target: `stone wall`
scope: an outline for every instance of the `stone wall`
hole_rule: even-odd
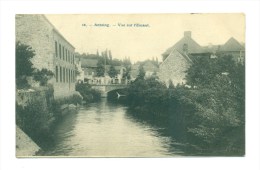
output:
[[[61,35],[47,19],[44,15],[30,15],[27,14],[23,15],[16,15],[16,41],[19,41],[24,44],[30,45],[36,54],[32,60],[33,66],[38,69],[46,68],[54,73],[55,77],[48,82],[53,85],[54,89],[54,97],[59,98],[68,97],[72,95],[75,90],[76,75],[75,56],[74,57],[75,48]],[[54,48],[58,45],[58,49]],[[59,48],[60,45],[61,51]]]
[[[54,48],[52,30],[53,29],[50,24],[49,25],[42,16],[43,15],[16,15],[16,41],[20,41],[21,43],[26,44],[32,47],[33,51],[34,49],[36,54],[32,60],[32,62],[35,68],[41,69],[42,68],[46,68],[52,71],[54,71],[54,65],[53,61],[54,53]]]
[[[167,87],[169,84],[170,79],[176,87],[177,84],[185,84],[186,80],[185,79],[186,74],[185,71],[189,68],[190,64],[190,61],[186,59],[183,55],[176,50],[174,50],[164,61],[160,66],[159,69],[158,75],[160,80],[166,83]]]

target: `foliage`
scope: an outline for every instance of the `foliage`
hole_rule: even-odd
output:
[[[108,74],[110,77],[114,77],[118,74],[114,66],[111,65],[109,69]]]
[[[145,76],[145,71],[142,64],[139,66],[139,68],[138,72],[139,70],[137,78],[138,79],[144,80]]]
[[[131,75],[131,65],[127,65],[129,66],[126,66],[126,69],[123,74],[123,78],[125,78],[130,79],[131,77],[130,73]]]
[[[44,103],[45,99],[41,94],[37,94],[41,92],[37,91],[35,96],[38,96],[33,98],[33,100],[29,100],[27,105],[23,107],[16,104],[16,124],[27,134],[39,145],[43,147],[50,142],[51,142],[51,138],[50,131],[49,121],[51,117],[49,107],[45,101]]]
[[[78,91],[82,96],[84,101],[88,102],[100,100],[101,96],[101,93],[98,91],[94,89],[93,90],[89,84],[79,83],[77,84],[76,85],[76,91]]]
[[[98,61],[97,66],[97,76],[99,77],[104,76],[105,71],[104,64],[100,61]]]
[[[37,70],[33,72],[33,76],[34,80],[40,82],[41,87],[42,86],[46,86],[48,82],[48,80],[50,80],[54,75],[55,74],[51,71],[45,68],[44,68],[40,70],[36,69]]]
[[[130,107],[138,110],[142,113],[152,117],[156,114],[158,120],[164,117],[165,127],[172,127],[171,134],[174,131],[182,132],[180,136],[183,141],[197,146],[201,152],[219,155],[243,155],[245,150],[245,76],[245,72],[244,65],[238,64],[233,61],[231,56],[223,56],[217,59],[198,58],[187,71],[187,82],[193,86],[198,86],[195,88],[187,88],[183,86],[174,87],[172,82],[169,82],[169,88],[154,79],[149,79],[145,80],[140,78],[131,84],[128,91],[128,102]]]
[[[34,70],[31,60],[35,55],[35,54],[34,50],[30,46],[23,44],[19,42],[16,42],[16,82],[17,88],[20,88],[29,87],[27,80],[27,76],[31,76]]]

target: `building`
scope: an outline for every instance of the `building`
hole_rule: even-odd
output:
[[[81,65],[82,69],[84,72],[84,82],[88,82],[88,81],[93,79],[96,75],[97,73],[97,69],[98,59],[90,59],[81,57]]]
[[[199,45],[196,41],[192,39],[191,35],[191,31],[185,31],[183,38],[176,43],[171,47],[166,50],[162,55],[163,57],[163,61],[160,65],[158,75],[159,79],[167,84],[168,84],[171,79],[174,85],[181,84],[185,84],[185,80],[186,72],[190,65],[198,56],[205,57],[214,58],[225,55],[232,55],[233,59],[238,63],[244,64],[245,60],[245,50],[244,46],[237,41],[237,40],[232,37],[223,45],[215,45],[203,46]]]
[[[149,61],[145,61],[143,65],[143,66],[145,73],[145,77],[148,78],[152,76],[152,75],[156,75],[158,71],[158,66],[159,65],[155,64],[155,62],[148,60]]]
[[[79,57],[75,57],[75,62],[78,73],[77,78],[77,82],[79,82],[83,83],[84,81],[84,71],[81,66],[81,59]]]
[[[232,55],[234,60],[239,63],[240,63],[244,64],[245,60],[245,47],[236,40],[235,38],[231,37],[224,45],[220,45],[217,51],[216,50],[216,55]]]
[[[131,68],[130,74],[131,78],[131,80],[135,80],[138,77],[139,73],[139,68],[142,66],[145,72],[145,78],[148,78],[152,76],[157,74],[158,70],[159,70],[157,61],[149,60],[145,60],[147,61],[139,62],[138,62],[132,65]]]
[[[205,51],[202,46],[199,45],[196,41],[192,39],[191,31],[185,31],[184,34],[183,38],[181,39],[171,47],[166,50],[162,55],[163,56],[163,60],[167,58],[173,50],[176,50],[180,52],[181,53],[188,55],[196,56],[201,55],[205,55]]]
[[[174,49],[173,50],[169,55],[160,65],[158,75],[159,79],[164,82],[168,86],[170,81],[172,81],[172,82],[175,86],[179,84],[182,85],[186,83],[185,77],[186,75],[186,71],[190,66],[192,64],[192,60],[188,57],[188,55],[180,53],[178,50]]]
[[[25,14],[23,15],[16,15],[16,40],[24,44],[31,46],[34,51],[35,49],[35,55],[32,61],[35,68],[40,69],[45,68],[53,72],[56,76],[48,82],[53,85],[55,98],[61,98],[71,96],[75,90],[76,75],[75,56],[75,49],[73,45],[63,37],[63,36],[50,22],[44,15],[37,15]]]

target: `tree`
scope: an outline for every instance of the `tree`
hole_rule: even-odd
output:
[[[175,88],[173,83],[171,79],[169,80],[169,84],[168,88],[170,89],[174,89]]]
[[[104,65],[100,59],[97,64],[97,76],[100,77],[104,76],[105,70]]]
[[[42,86],[46,86],[48,82],[48,80],[50,80],[54,75],[55,74],[51,71],[45,68],[44,68],[40,70],[37,69],[33,74],[34,81],[35,80],[41,83],[39,84]]]
[[[16,82],[17,88],[22,88],[27,87],[29,86],[26,78],[29,76],[33,76],[32,75],[34,71],[35,70],[31,61],[31,60],[35,55],[35,51],[30,46],[23,44],[19,42],[16,42]]]
[[[138,79],[144,80],[145,76],[145,71],[142,64],[139,66],[139,72],[137,78]]]
[[[116,76],[117,74],[117,72],[114,66],[111,65],[109,69],[108,74],[111,78]]]
[[[131,78],[130,74],[131,70],[131,65],[128,65],[127,67],[126,65],[126,69],[123,74],[123,78],[131,79],[129,78]]]
[[[244,83],[245,85],[245,70],[243,65],[235,63],[231,55],[221,56],[215,59],[212,59],[200,57],[194,62],[188,70],[186,78],[188,84],[198,86],[199,88],[195,90],[189,91],[185,97],[190,100],[195,109],[193,109],[195,113],[190,113],[192,121],[188,123],[187,128],[189,133],[194,136],[193,141],[198,141],[197,144],[204,148],[215,150],[224,150],[230,152],[230,154],[234,153],[244,154],[244,137],[245,92]]]

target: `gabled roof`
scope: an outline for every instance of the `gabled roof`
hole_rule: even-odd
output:
[[[191,58],[187,55],[180,52],[176,49],[173,49],[172,51],[167,57],[161,64],[162,65],[166,62],[172,57],[175,57],[177,55],[182,56],[187,62],[192,63],[192,62]]]
[[[91,67],[94,68],[92,67],[97,67],[98,60],[97,59],[93,59],[81,58],[81,67],[86,68]]]
[[[188,32],[184,32],[184,37],[171,47],[166,50],[163,54],[164,56],[168,56],[174,49],[178,50],[179,52],[183,52],[183,48],[184,44],[187,44],[188,48],[188,53],[192,54],[197,53],[203,53],[204,51],[202,47],[195,41],[191,38],[191,32],[187,31]]]
[[[243,50],[242,51],[246,49],[234,38],[232,36],[224,45],[220,47],[219,51],[239,51]]]

